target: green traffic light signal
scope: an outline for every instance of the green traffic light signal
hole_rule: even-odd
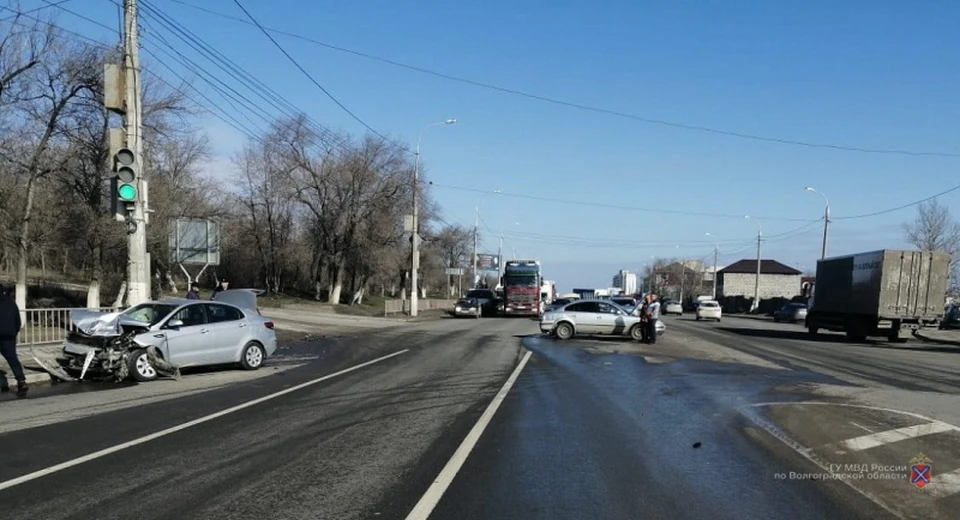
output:
[[[137,189],[133,185],[127,184],[123,184],[118,187],[118,195],[121,200],[126,201],[134,201],[137,196]]]

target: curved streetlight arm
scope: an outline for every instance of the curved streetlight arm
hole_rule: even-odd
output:
[[[821,195],[825,201],[824,220],[824,226],[822,247],[821,258],[826,258],[827,250],[827,242],[828,228],[830,221],[830,205],[829,200],[826,195],[809,186],[808,185],[805,190]]]
[[[828,213],[829,211],[829,207],[830,205],[828,197],[823,193],[811,187],[807,186],[804,190],[808,191],[821,195],[824,199],[827,210]]]
[[[758,234],[762,236],[762,227],[760,221],[751,217],[750,215],[744,215],[744,218],[747,219],[753,220],[757,224],[758,228]]]

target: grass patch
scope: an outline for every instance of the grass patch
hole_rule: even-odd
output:
[[[311,307],[335,312],[339,314],[359,316],[382,316],[384,311],[384,304],[385,298],[378,296],[365,297],[363,303],[359,305],[340,304],[335,306],[324,301],[318,301],[310,297],[299,296],[287,294],[271,294],[258,297],[258,303],[260,307],[277,309],[293,307]]]

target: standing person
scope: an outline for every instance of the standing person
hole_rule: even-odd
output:
[[[228,289],[229,287],[229,281],[226,279],[221,279],[218,286],[215,288],[211,297],[211,300],[215,299],[217,294]]]
[[[197,300],[201,299],[199,292],[199,287],[198,283],[194,282],[190,284],[190,287],[185,297],[190,300]]]
[[[6,288],[0,285],[0,353],[9,365],[17,382],[17,397],[26,397],[28,388],[22,364],[19,360],[16,349],[17,336],[22,326],[19,307],[9,294]],[[10,388],[4,372],[0,371],[0,392],[9,392]]]
[[[647,310],[648,340],[649,344],[655,344],[657,339],[656,325],[660,315],[660,303],[656,294],[651,294],[650,299],[650,303]]]
[[[649,302],[649,295],[645,295],[641,301],[640,305],[638,306],[638,310],[640,318],[641,336],[641,342],[647,343],[649,339],[647,319],[647,313]]]

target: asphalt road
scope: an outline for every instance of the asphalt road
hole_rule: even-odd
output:
[[[302,361],[262,377],[164,399],[38,422],[36,426],[0,430],[0,517],[14,511],[17,518],[59,519],[264,518],[403,518],[440,485],[431,518],[562,519],[597,518],[953,518],[960,505],[949,478],[960,466],[959,404],[960,358],[955,351],[913,345],[851,345],[836,337],[810,342],[799,327],[748,320],[701,323],[684,318],[667,318],[668,333],[654,346],[604,338],[559,342],[540,336],[535,322],[522,319],[444,320],[299,343],[283,354]],[[910,461],[922,450],[932,461],[933,483],[921,492],[908,483]],[[71,397],[57,392],[32,396],[27,402],[37,406]],[[503,387],[521,358],[527,360],[509,388]],[[76,464],[77,459],[102,450],[109,452]],[[144,391],[148,384],[109,392]],[[8,418],[0,400],[0,424]],[[487,427],[476,437],[478,420]],[[490,402],[501,405],[490,417]]]

